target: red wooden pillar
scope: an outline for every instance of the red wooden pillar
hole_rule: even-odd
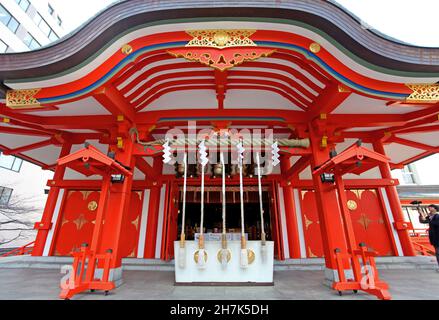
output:
[[[112,183],[105,212],[104,223],[102,227],[102,238],[99,253],[103,253],[110,248],[113,252],[110,267],[113,269],[121,267],[121,234],[124,220],[128,214],[131,198],[133,175],[129,176],[125,176],[123,183]],[[112,148],[116,153],[116,160],[128,167],[134,172],[135,160],[133,156],[133,143],[130,137],[128,137],[123,140],[123,149],[117,148]],[[96,239],[92,239],[94,242]]]
[[[338,248],[345,254],[347,251],[347,246],[345,236],[343,221],[338,203],[338,199],[336,190],[332,184],[323,184],[319,175],[313,175],[313,180],[316,193],[316,201],[319,217],[322,240],[323,250],[325,258],[326,268],[333,270],[335,275],[337,267],[334,250]],[[329,148],[325,147],[321,148],[321,138],[315,132],[312,126],[309,126],[312,153],[311,166],[314,168],[321,165],[329,159]]]
[[[416,256],[413,246],[404,217],[402,210],[401,203],[397,191],[396,186],[387,186],[385,188],[394,220],[395,224],[394,226],[396,230],[402,247],[403,253],[406,256]],[[382,163],[379,167],[383,179],[392,179],[390,167],[388,163]],[[382,141],[376,141],[373,145],[376,152],[386,155]]]
[[[157,238],[157,233],[159,214],[160,199],[162,186],[162,182],[155,181],[157,186],[153,186],[150,191],[150,198],[148,208],[148,218],[145,239],[145,243],[144,258],[149,259],[154,259],[156,250]],[[161,175],[163,166],[162,158],[154,158],[154,162],[153,165],[154,171]]]
[[[284,181],[286,182],[283,188],[284,201],[286,221],[288,236],[289,254],[291,259],[297,259],[301,258],[300,245],[298,226],[294,200],[294,193],[289,181]],[[282,155],[281,160],[281,172],[284,173],[291,167],[289,158]]]
[[[55,186],[50,188],[48,196],[43,213],[41,221],[35,224],[35,227],[38,231],[33,251],[32,252],[32,256],[42,256],[46,242],[48,234],[51,228],[55,228],[55,225],[52,225],[52,220],[57,201],[60,193],[60,188]],[[63,179],[65,172],[65,167],[59,167],[57,166],[54,174],[53,181],[57,182]],[[64,143],[62,146],[59,157],[60,158],[67,156],[70,152],[72,144],[70,143]]]

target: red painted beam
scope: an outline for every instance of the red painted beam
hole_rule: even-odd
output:
[[[16,155],[23,152],[35,149],[38,149],[47,146],[52,145],[54,142],[52,138],[47,140],[39,142],[29,145],[14,149],[10,149],[6,151],[2,152],[6,155]]]
[[[107,86],[101,88],[94,92],[94,96],[96,100],[102,104],[109,112],[115,116],[123,115],[127,119],[132,122],[135,122],[135,111],[132,105],[130,105],[123,95],[112,86]]]
[[[302,156],[300,159],[285,172],[281,173],[286,181],[291,181],[294,176],[298,175],[310,165],[310,156]]]
[[[351,95],[351,91],[346,91],[338,84],[334,83],[327,87],[321,95],[315,100],[310,108],[309,114],[310,120],[311,120],[317,117],[321,114],[330,114],[338,107]]]
[[[432,152],[437,152],[439,149],[439,147],[438,146],[434,146],[428,145],[421,143],[405,139],[393,136],[388,140],[388,142],[392,142],[404,145],[415,148]],[[438,143],[439,143],[439,141],[435,141]]]

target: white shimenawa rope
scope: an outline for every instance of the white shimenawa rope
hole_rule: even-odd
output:
[[[184,167],[184,176],[183,195],[182,216],[182,226],[180,242],[179,259],[179,267],[184,268],[186,264],[186,260],[185,239],[185,224],[186,208],[186,204],[187,182],[187,152],[186,154],[185,152],[183,161]]]
[[[260,206],[261,228],[261,254],[263,261],[266,259],[267,252],[266,243],[266,238],[264,222],[263,197],[262,199],[262,178],[260,162],[260,155],[257,151],[256,156],[257,163],[258,177],[258,182],[259,198]]]

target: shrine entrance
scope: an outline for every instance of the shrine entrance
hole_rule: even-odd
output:
[[[205,241],[221,241],[222,219],[222,200],[221,187],[217,186],[205,187],[205,206],[204,227]],[[245,233],[247,240],[254,241],[261,239],[261,221],[260,216],[258,186],[249,186],[244,188],[244,206],[246,214]],[[241,238],[241,224],[239,194],[239,186],[228,186],[226,192],[227,236],[229,241],[239,241]],[[188,187],[187,198],[185,232],[187,240],[197,240],[200,232],[201,191],[199,187]],[[262,200],[263,198],[264,222],[264,228],[266,235],[266,240],[273,241],[273,236],[278,230],[272,230],[277,227],[273,216],[276,211],[271,205],[271,188],[267,187],[263,187]],[[177,235],[181,234],[182,220],[182,201],[183,197],[182,190],[180,190],[179,202],[178,229]],[[178,236],[173,240],[179,240]]]

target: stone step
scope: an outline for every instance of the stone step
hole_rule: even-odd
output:
[[[72,265],[73,259],[69,257],[43,257],[21,256],[0,258],[0,268],[11,269],[56,269],[60,270],[63,265]],[[432,270],[437,268],[437,264],[434,257],[419,256],[417,257],[380,257],[376,258],[376,262],[378,269],[425,269]],[[131,258],[122,260],[124,270],[148,271],[174,271],[174,261],[165,261],[153,259],[133,259]],[[274,266],[274,271],[307,270],[312,271],[325,269],[324,259],[317,258],[311,259],[290,259],[283,261],[275,261]]]

